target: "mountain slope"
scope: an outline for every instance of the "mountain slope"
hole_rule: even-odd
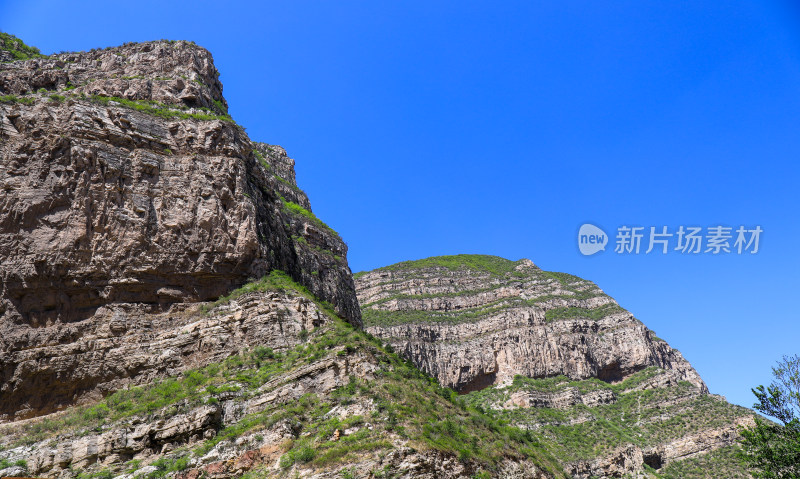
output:
[[[454,478],[489,477],[548,478],[567,477],[540,444],[536,435],[508,426],[464,404],[453,391],[441,388],[434,380],[385,350],[381,343],[338,318],[330,308],[282,273],[274,272],[268,277],[234,292],[230,298],[181,311],[181,322],[174,327],[183,334],[201,331],[205,341],[236,341],[240,347],[238,354],[220,358],[161,381],[121,390],[98,402],[41,418],[0,425],[0,475],[31,474],[41,477],[80,478],[98,477],[155,478],[168,476],[182,479],[246,477],[339,477]]]
[[[404,262],[356,275],[356,284],[366,330],[390,343],[402,355],[446,385],[460,391],[471,404],[491,412],[498,419],[545,436],[544,447],[559,460],[573,477],[614,477],[662,468],[734,444],[738,437],[737,427],[752,422],[752,413],[709,394],[706,385],[688,361],[592,283],[568,274],[543,271],[528,260],[512,261],[492,256],[458,255]],[[741,464],[725,455],[725,468],[744,474]]]

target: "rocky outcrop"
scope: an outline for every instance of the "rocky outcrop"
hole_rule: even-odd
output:
[[[743,418],[727,427],[705,431],[674,440],[657,446],[643,449],[634,445],[629,445],[619,448],[612,453],[596,459],[576,462],[568,466],[568,471],[574,478],[587,479],[601,477],[618,478],[642,472],[646,466],[654,470],[659,470],[674,462],[683,460],[710,453],[715,450],[736,444],[740,437],[740,427],[751,426],[755,423],[751,418]]]
[[[356,284],[367,331],[389,342],[402,355],[446,385],[460,391],[467,402],[493,412],[514,426],[538,433],[552,456],[557,457],[572,478],[621,477],[662,469],[675,462],[701,456],[731,446],[737,439],[740,425],[753,423],[752,413],[709,394],[708,389],[693,367],[676,351],[591,282],[566,274],[543,271],[528,260],[512,261],[490,256],[460,255],[405,262],[357,275]],[[715,459],[726,470],[746,473],[734,456]]]
[[[616,398],[613,392],[608,390],[603,390],[593,391],[583,394],[576,388],[567,388],[561,391],[553,392],[531,391],[518,391],[511,394],[510,397],[503,407],[508,409],[521,408],[540,407],[562,409],[579,404],[581,404],[591,407],[601,404],[606,404],[614,402]]]
[[[0,64],[0,211],[0,417],[27,416],[49,412],[88,394],[98,394],[134,377],[146,378],[153,368],[129,364],[124,352],[110,354],[106,341],[88,341],[105,329],[117,342],[136,341],[143,315],[162,312],[179,303],[212,300],[275,269],[283,270],[356,326],[362,324],[342,238],[312,214],[308,198],[295,184],[293,162],[282,148],[251,142],[242,128],[231,121],[210,52],[189,42],[149,42],[89,52],[70,53]],[[90,357],[102,358],[97,365],[75,369],[75,363]]]
[[[362,274],[357,277],[357,288],[368,332],[388,341],[401,353],[445,385],[462,392],[478,390],[490,385],[508,383],[517,374],[532,378],[565,375],[573,379],[598,378],[605,381],[618,381],[649,366],[676,371],[680,377],[706,390],[702,379],[680,353],[658,338],[640,322],[592,283],[570,275],[542,271],[527,259],[514,262],[500,258],[463,255],[402,263]]]
[[[82,399],[95,400],[131,384],[144,383],[161,378],[179,375],[182,371],[226,358],[256,344],[269,344],[280,350],[296,345],[301,330],[310,330],[320,325],[321,315],[309,312],[310,301],[301,297],[286,302],[282,295],[275,293],[259,301],[237,301],[236,309],[227,315],[204,315],[196,304],[175,303],[168,312],[158,313],[145,306],[126,304],[104,306],[90,319],[62,327],[54,337],[51,330],[39,328],[27,336],[36,347],[20,349],[3,357],[4,363],[17,365],[5,381],[9,392],[3,395],[1,404],[9,409],[16,409],[16,416],[25,417]],[[3,419],[15,417],[10,414]]]
[[[266,289],[243,294],[206,312],[179,303],[170,312],[153,315],[129,313],[130,323],[144,331],[123,341],[109,332],[114,321],[97,321],[102,331],[86,342],[105,342],[109,347],[93,361],[92,367],[105,368],[104,357],[128,355],[130,367],[154,379],[141,387],[114,386],[120,391],[98,404],[70,408],[47,417],[16,421],[0,425],[0,464],[11,464],[1,474],[25,474],[51,478],[74,479],[79,473],[128,479],[166,476],[183,479],[240,477],[251,471],[262,477],[364,478],[390,474],[399,478],[471,478],[486,468],[494,468],[494,476],[539,479],[562,477],[558,471],[548,473],[533,457],[499,457],[496,467],[422,444],[414,416],[387,416],[386,391],[396,391],[400,385],[411,388],[414,396],[446,412],[449,421],[474,421],[432,391],[416,387],[407,380],[386,383],[401,360],[390,356],[365,336],[325,312],[319,304],[296,291]],[[312,464],[313,450],[306,459],[294,459],[294,450],[306,451],[312,445],[325,460]],[[155,370],[161,362],[170,380],[159,383]],[[492,441],[501,442],[489,428],[480,431]],[[138,322],[148,318],[154,322],[149,328]],[[430,386],[427,378],[418,383]],[[190,371],[181,368],[193,363]]]

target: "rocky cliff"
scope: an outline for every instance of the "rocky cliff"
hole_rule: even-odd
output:
[[[752,422],[752,413],[708,394],[708,388],[688,361],[593,283],[568,274],[543,271],[529,260],[511,261],[492,256],[458,255],[405,262],[355,275],[366,331],[389,342],[395,350],[444,384],[461,392],[467,401],[520,428],[536,431],[545,438],[545,447],[574,478],[618,477],[658,470],[665,477],[707,477],[681,468],[680,463],[700,457],[714,470],[724,471],[724,477],[749,477],[731,449],[737,439],[739,426]]]
[[[462,392],[477,390],[490,385],[509,383],[516,374],[533,378],[564,375],[574,379],[596,378],[607,381],[618,381],[649,366],[657,366],[675,373],[705,392],[706,386],[694,369],[683,357],[592,283],[568,274],[543,271],[528,260],[513,262],[501,258],[473,255],[463,255],[406,262],[358,275],[357,288],[367,331],[389,341],[398,351],[446,385]]]
[[[0,476],[17,475],[69,479],[99,478],[150,479],[169,477],[181,479],[250,477],[371,478],[438,478],[508,477],[538,479],[567,477],[531,433],[506,427],[491,417],[468,407],[456,396],[384,348],[381,343],[338,318],[334,312],[285,275],[275,272],[263,280],[246,286],[217,303],[172,306],[168,313],[141,316],[154,323],[132,339],[125,352],[133,363],[162,362],[173,368],[168,378],[121,389],[103,399],[45,417],[0,424]],[[95,338],[94,342],[114,342],[108,338]],[[160,356],[148,355],[152,351],[161,351]]]
[[[189,42],[150,42],[88,52],[71,53],[0,63],[0,354],[0,419],[44,414],[91,394],[104,394],[123,382],[160,375],[172,366],[152,359],[134,364],[117,343],[137,344],[144,315],[167,311],[172,304],[211,300],[274,269],[285,271],[357,327],[362,323],[343,240],[312,213],[307,196],[295,184],[293,162],[282,148],[253,142],[230,117],[210,52]],[[95,366],[85,366],[89,357],[101,359]],[[111,342],[94,339],[112,337]]]

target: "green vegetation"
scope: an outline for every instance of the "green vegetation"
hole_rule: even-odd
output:
[[[155,101],[135,100],[131,100],[123,98],[94,95],[87,98],[93,102],[107,105],[111,103],[119,104],[120,106],[163,118],[171,119],[176,118],[182,119],[213,120],[220,120],[233,123],[232,117],[226,115],[219,115],[211,113],[191,113],[179,109],[175,106],[166,105]]]
[[[284,207],[284,210],[294,215],[306,218],[319,227],[328,231],[338,236],[338,233],[318,218],[310,211],[295,203],[287,200],[281,196],[280,198]]]
[[[759,478],[779,479],[800,477],[800,355],[791,357],[785,356],[773,370],[774,381],[766,388],[762,385],[752,390],[758,401],[754,406],[756,410],[780,421],[776,423],[757,416],[755,425],[742,431],[742,457],[751,467],[753,476]]]
[[[4,32],[0,32],[0,50],[8,52],[14,57],[14,60],[23,60],[35,58],[40,58],[44,57],[38,48],[27,45],[15,36]]]
[[[740,450],[738,446],[727,446],[708,453],[690,458],[672,462],[665,467],[659,470],[655,477],[663,479],[684,479],[692,477],[715,477],[729,479],[747,479],[751,477],[747,472],[746,465],[740,457]]]
[[[708,429],[730,426],[736,419],[751,414],[744,408],[731,405],[712,396],[702,394],[689,382],[681,382],[677,387],[636,390],[638,386],[662,372],[659,368],[651,367],[634,374],[620,383],[610,384],[597,379],[574,381],[563,376],[543,379],[516,377],[511,387],[505,389],[489,388],[466,395],[464,400],[474,407],[489,410],[495,419],[516,425],[534,427],[547,439],[542,443],[549,453],[565,462],[595,458],[609,453],[615,448],[632,443],[644,448],[702,432]],[[514,391],[548,392],[553,393],[575,388],[582,394],[603,390],[613,393],[614,401],[589,407],[581,403],[562,409],[540,407],[493,411],[489,405],[506,402]]]
[[[19,467],[27,471],[28,466],[26,461],[24,460],[11,461],[7,459],[0,459],[0,470],[2,470],[14,466]]]
[[[592,309],[577,307],[560,307],[552,309],[546,311],[545,316],[547,322],[555,321],[559,320],[577,318],[582,318],[594,320],[598,320],[615,313],[625,311],[615,303],[609,303]]]
[[[267,170],[271,170],[271,166],[266,160],[262,154],[257,150],[253,148],[253,153],[254,155],[262,166]]]
[[[30,97],[22,97],[14,95],[2,95],[0,98],[0,103],[19,103],[27,105],[32,105],[35,101],[35,99]]]
[[[332,305],[325,301],[318,300],[303,286],[295,282],[289,275],[282,271],[278,270],[273,270],[269,274],[257,281],[251,282],[233,291],[227,295],[219,298],[209,306],[203,308],[203,312],[209,312],[218,306],[226,304],[236,299],[245,294],[254,292],[267,291],[287,292],[305,297],[316,302],[320,308],[330,316],[334,317],[337,316]]]
[[[555,272],[543,272],[544,275],[549,277],[555,279],[565,286],[575,283],[585,283],[586,281],[576,276],[567,273]]]
[[[225,116],[229,116],[229,113],[227,108],[221,101],[217,100],[212,100],[214,106],[213,110],[217,112],[217,114]],[[198,82],[201,84],[202,86],[202,82]]]
[[[502,276],[514,272],[514,268],[521,263],[518,261],[512,261],[497,256],[461,254],[462,255],[456,255],[433,257],[417,260],[401,262],[377,269],[383,271],[397,271],[434,268],[444,268],[453,271],[469,270],[482,272],[486,272],[495,276]]]

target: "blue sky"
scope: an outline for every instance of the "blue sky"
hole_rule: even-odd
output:
[[[510,2],[203,2],[57,2],[0,0],[0,27],[49,53],[164,38],[193,40],[213,52],[233,118],[256,140],[283,145],[297,161],[298,182],[309,193],[315,213],[342,234],[350,247],[349,262],[354,272],[434,254],[481,253],[532,260],[544,269],[569,272],[592,280],[685,355],[715,392],[738,404],[752,406],[751,386],[770,381],[770,367],[784,354],[800,353],[798,184],[800,180],[800,10],[790,2]],[[761,251],[755,255],[616,255],[610,250],[588,258],[579,254],[575,235],[583,222],[592,222],[613,234],[618,226],[762,226]]]

